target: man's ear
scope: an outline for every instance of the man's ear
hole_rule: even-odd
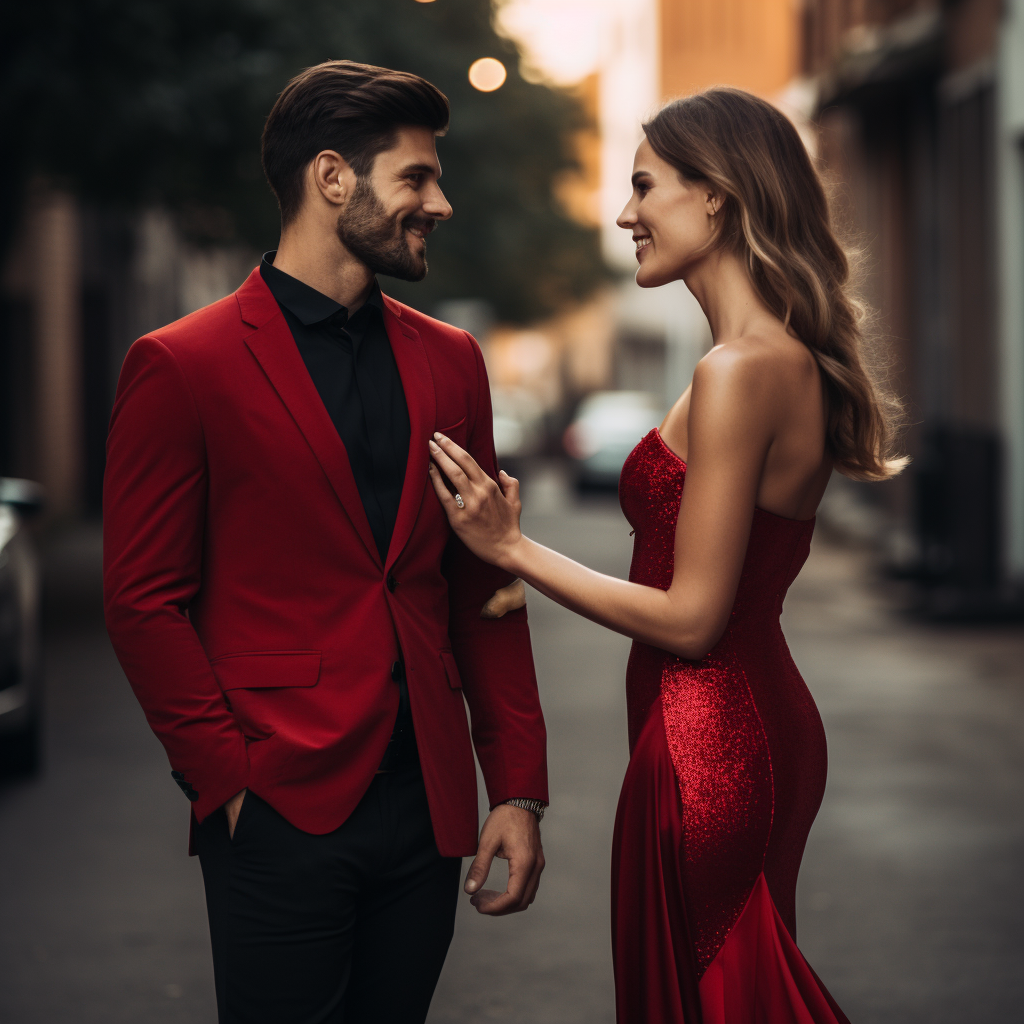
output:
[[[356,174],[346,159],[334,150],[324,150],[317,154],[310,164],[309,173],[314,187],[327,202],[335,206],[344,206],[356,185]]]

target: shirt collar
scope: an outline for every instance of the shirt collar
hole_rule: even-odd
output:
[[[347,312],[346,307],[308,285],[275,267],[272,262],[277,252],[273,250],[264,254],[260,267],[261,275],[278,304],[287,309],[306,326],[314,325],[333,317],[340,311]],[[383,301],[379,283],[374,279],[371,291],[365,303],[353,316],[358,317],[363,308],[371,307],[383,314]]]

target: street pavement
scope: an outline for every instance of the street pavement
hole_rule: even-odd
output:
[[[822,711],[830,746],[830,783],[804,859],[799,896],[799,945],[855,1024],[1002,1024],[1024,1020],[1024,636],[1017,627],[929,627],[898,615],[892,592],[872,584],[867,556],[819,538],[787,602],[784,623],[791,648]],[[99,610],[99,531],[81,528],[53,541],[46,550],[48,730],[46,771],[37,779],[0,781],[0,1024],[214,1024],[213,992],[200,871],[186,853],[187,807],[110,651]],[[497,920],[482,918],[464,900],[452,949],[431,1011],[430,1024],[613,1024],[608,908],[610,836],[626,756],[623,679],[629,641],[573,616],[531,591],[529,602],[538,672],[548,724],[552,807],[542,827],[548,863],[538,901],[526,914]],[[632,540],[614,499],[572,500],[557,472],[542,469],[528,482],[526,532],[604,572],[626,574]]]

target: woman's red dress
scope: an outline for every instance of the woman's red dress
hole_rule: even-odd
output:
[[[701,661],[688,661],[643,643],[633,643],[627,674],[630,759],[616,817],[613,856],[613,944],[619,1024],[849,1024],[796,947],[795,888],[803,847],[824,793],[827,763],[825,735],[815,704],[791,658],[779,621],[784,595],[807,558],[814,521],[793,521],[756,509],[738,591],[728,627],[715,648]],[[620,503],[636,534],[630,581],[667,590],[672,581],[675,533],[686,468],[654,429],[642,440],[624,465],[620,485]]]

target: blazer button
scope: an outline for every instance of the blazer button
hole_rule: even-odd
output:
[[[393,594],[397,586],[397,581],[395,577],[392,573],[389,573],[387,577],[386,583],[388,590]]]

